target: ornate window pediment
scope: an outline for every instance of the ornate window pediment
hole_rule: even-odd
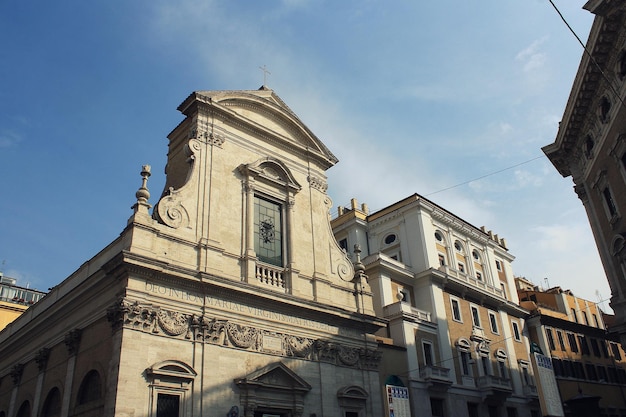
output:
[[[242,378],[235,379],[234,383],[240,388],[240,396],[245,416],[253,415],[256,410],[272,412],[279,411],[288,413],[294,416],[301,416],[304,409],[304,397],[312,387],[303,379],[281,362],[277,362],[261,368]]]
[[[293,175],[287,167],[281,162],[275,158],[270,157],[266,157],[249,164],[239,166],[240,172],[249,179],[254,179],[254,180],[279,189],[287,189],[290,193],[294,194],[301,190],[301,185],[295,179]]]

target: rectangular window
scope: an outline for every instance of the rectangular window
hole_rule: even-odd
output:
[[[255,195],[254,200],[254,217],[255,251],[260,261],[273,265],[283,267],[283,256],[282,219],[282,209],[281,205],[259,197]]]
[[[575,308],[571,308],[571,312],[572,318],[577,324],[579,322],[577,317]]]
[[[428,366],[433,366],[433,352],[432,343],[428,341],[423,341],[422,344],[423,348],[424,364]]]
[[[506,299],[508,299],[506,291],[506,287],[504,283],[501,282],[500,284],[503,296]]]
[[[553,333],[551,328],[546,328],[545,330],[548,344],[550,351],[552,351],[556,350],[555,341],[554,343]]]
[[[575,335],[571,333],[567,333],[568,341],[570,346],[570,350],[575,353],[576,353],[579,351]]]
[[[617,215],[617,210],[610,190],[607,186],[602,192],[604,197],[607,209],[610,215],[610,217],[613,217]]]
[[[516,341],[521,341],[521,337],[518,323],[516,321],[512,321],[512,325],[514,338]]]
[[[608,370],[608,381],[611,383],[618,383],[617,371],[616,368],[609,367]]]
[[[343,238],[345,239],[342,239],[338,242],[340,247],[347,253],[348,251],[348,243],[347,238]]]
[[[480,321],[479,312],[478,308],[474,306],[470,306],[472,317],[473,325],[480,328],[481,326]]]
[[[468,413],[468,417],[480,417],[479,412],[478,404],[476,403],[469,402],[467,403]]]
[[[583,319],[586,325],[589,326],[589,322],[588,317],[585,311],[580,312],[582,313]]]
[[[600,347],[599,346],[598,341],[594,338],[590,338],[591,347],[594,355],[597,357],[601,357]]]
[[[180,413],[180,396],[176,395],[167,394],[159,393],[157,397],[157,408],[156,417],[179,417]]]
[[[440,266],[446,266],[446,262],[445,255],[441,254],[438,254],[438,257]]]
[[[566,350],[564,341],[563,334],[560,330],[557,330],[557,337],[559,344],[561,350],[564,351]]]
[[[465,376],[471,376],[470,365],[470,353],[465,351],[461,351],[460,354],[461,366],[462,374]]]
[[[585,355],[590,355],[589,345],[588,345],[586,337],[582,335],[578,335],[578,339],[581,350],[581,353]]]
[[[585,379],[585,375],[582,363],[577,361],[573,361],[574,371],[574,377],[580,379]],[[595,373],[595,369],[594,367],[594,371]]]
[[[566,377],[575,377],[574,368],[571,360],[565,360],[564,358],[563,363],[563,375]]]
[[[599,381],[608,382],[608,378],[606,369],[604,366],[598,365],[597,366],[597,373]]]
[[[451,298],[450,301],[451,302],[452,316],[453,320],[460,322],[462,322],[462,318],[461,313],[459,301]]]
[[[587,363],[586,366],[587,375],[587,379],[594,381],[598,380],[595,366],[592,364]]]
[[[498,361],[498,367],[501,379],[502,378],[507,378],[506,364],[502,361]]]
[[[484,356],[480,356],[480,361],[482,366],[483,374],[484,375],[491,375],[490,368],[490,361],[488,357]]]
[[[502,265],[500,261],[498,260],[496,260],[495,263],[496,263],[496,267],[498,271],[502,271]]]
[[[444,403],[443,399],[435,398],[430,398],[431,408],[431,415],[434,417],[443,417],[445,416],[444,411]]]
[[[499,334],[497,322],[497,318],[495,313],[491,312],[489,312],[489,316],[491,331],[495,334]]]
[[[459,262],[457,265],[458,265],[458,271],[462,273],[466,273],[465,272],[464,264]]]
[[[622,357],[619,347],[620,346],[616,343],[611,342],[610,344],[613,355],[616,360],[621,361]]]
[[[600,345],[602,352],[602,353],[605,358],[609,358],[610,357],[609,354],[607,342],[604,340],[600,340]]]
[[[476,278],[478,281],[482,281],[482,276],[481,272],[478,272],[477,270],[476,274]]]
[[[555,376],[559,377],[560,376],[565,376],[564,371],[564,366],[561,360],[553,357],[552,360],[553,367],[555,375]]]
[[[520,367],[522,371],[522,380],[524,385],[526,386],[531,385],[531,380],[527,364],[520,364]]]
[[[597,315],[596,314],[592,314],[593,319],[595,324],[595,327],[600,328],[600,327]]]

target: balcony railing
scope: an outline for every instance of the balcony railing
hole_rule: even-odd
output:
[[[451,268],[447,266],[440,266],[438,269],[453,278],[481,289],[486,292],[493,294],[499,297],[505,298],[503,290],[485,282],[485,281],[476,279],[475,277],[472,277],[465,273]]]
[[[436,366],[428,365],[420,370],[420,378],[426,380],[437,380],[453,382],[452,381],[449,376],[450,372],[449,368],[440,367]]]
[[[524,385],[523,388],[523,392],[525,396],[539,397],[538,396],[538,394],[537,387],[533,385]]]
[[[257,262],[256,265],[256,279],[261,283],[269,286],[275,288],[284,290],[285,286],[284,273],[284,269],[261,263]]]
[[[395,303],[387,305],[383,309],[383,313],[385,318],[390,318],[399,316],[410,317],[418,320],[431,322],[431,313],[423,310],[418,309],[405,302],[400,301]]]
[[[477,386],[482,389],[486,390],[512,391],[512,387],[510,379],[496,376],[488,375],[478,377],[477,382]]]

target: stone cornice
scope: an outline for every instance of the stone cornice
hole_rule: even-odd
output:
[[[602,76],[603,70],[608,77],[614,77],[614,71],[610,70],[611,59],[619,55],[615,50],[620,28],[623,23],[624,15],[623,6],[618,6],[616,1],[614,5],[615,9],[619,7],[621,11],[602,17],[595,18],[586,47],[593,47],[591,59],[588,54],[584,53],[571,91],[555,142],[542,148],[545,153],[562,176],[566,177],[572,175],[572,166],[577,162],[572,157],[573,151],[579,147],[579,142],[597,117],[596,107],[605,91],[607,82]]]

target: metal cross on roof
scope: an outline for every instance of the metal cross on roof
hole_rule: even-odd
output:
[[[264,75],[263,86],[266,86],[267,76],[268,74],[271,75],[271,72],[268,71],[265,64],[263,67],[258,67],[263,71]]]

